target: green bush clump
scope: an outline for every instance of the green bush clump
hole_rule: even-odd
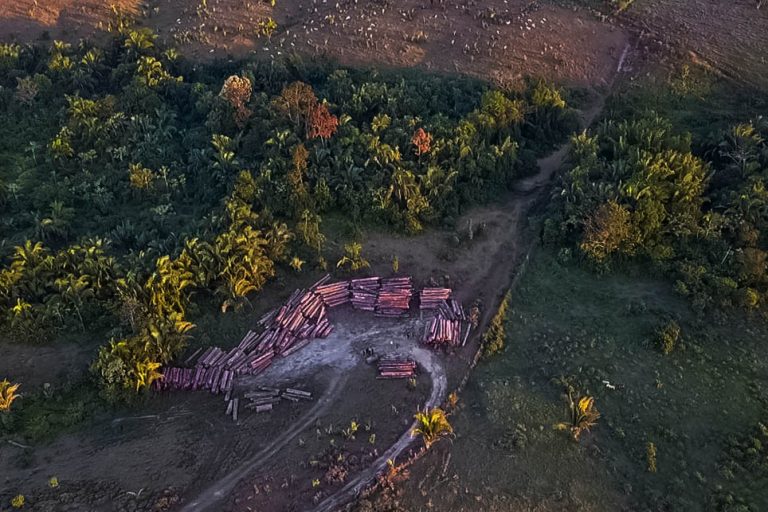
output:
[[[506,329],[505,325],[507,312],[511,298],[510,292],[507,292],[501,302],[499,307],[494,315],[488,328],[483,337],[484,347],[484,356],[489,357],[503,350],[505,345],[506,337]]]
[[[579,249],[583,258],[603,268],[629,260],[649,262],[672,279],[678,292],[688,297],[695,308],[701,311],[712,308],[737,306],[768,314],[768,217],[764,216],[768,178],[768,121],[760,117],[719,132],[699,148],[694,148],[691,134],[675,128],[671,121],[653,112],[645,112],[626,119],[604,121],[591,131],[572,137],[571,168],[560,179],[543,231],[546,242]]]
[[[656,334],[656,341],[659,348],[663,354],[667,355],[673,352],[679,341],[681,336],[681,329],[675,320],[670,320],[658,328]]]

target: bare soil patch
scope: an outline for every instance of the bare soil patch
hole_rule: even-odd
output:
[[[0,375],[14,382],[23,382],[25,387],[21,391],[29,391],[44,384],[65,381],[72,377],[80,377],[91,363],[94,351],[93,347],[88,347],[67,343],[63,346],[42,345],[38,346],[4,343],[0,363]]]
[[[165,40],[179,46],[183,53],[196,59],[242,57],[252,53],[271,58],[295,52],[309,58],[324,57],[351,65],[370,65],[423,68],[436,71],[465,73],[503,83],[516,81],[525,76],[536,76],[573,84],[602,84],[611,76],[628,35],[615,24],[602,22],[588,13],[526,0],[456,1],[361,1],[279,0],[274,8],[265,1],[209,0],[205,3],[185,0],[122,0],[113,4],[121,10],[139,15],[141,24],[151,27]],[[10,7],[0,10],[0,40],[35,41],[45,32],[52,37],[73,40],[98,34],[107,26],[111,11],[107,4],[95,1],[51,0],[46,1],[18,0]],[[259,23],[273,17],[279,26],[270,38],[259,35]]]
[[[622,18],[644,36],[642,42],[644,49],[652,55],[671,53],[693,58],[694,62],[702,63],[737,81],[762,88],[768,86],[768,39],[765,35],[768,24],[768,8],[758,9],[756,0],[733,0],[726,2],[703,0],[637,0]],[[651,56],[651,62],[658,61]]]

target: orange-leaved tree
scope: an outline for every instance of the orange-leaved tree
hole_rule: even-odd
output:
[[[420,126],[415,132],[412,137],[411,141],[414,146],[417,157],[423,154],[429,153],[431,148],[432,140],[432,135],[427,132],[422,128]]]
[[[246,106],[252,95],[252,86],[251,81],[247,78],[234,75],[227,78],[223,85],[219,95],[229,103],[235,111],[234,118],[236,124],[241,130],[245,124],[252,114],[252,111]]]
[[[308,121],[307,136],[310,140],[318,137],[324,140],[329,139],[337,130],[339,122],[337,117],[330,112],[325,104],[317,104],[311,112]]]

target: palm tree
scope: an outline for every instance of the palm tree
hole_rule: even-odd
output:
[[[386,192],[385,199],[389,204],[393,201],[402,209],[406,209],[410,199],[421,194],[415,176],[412,172],[401,167],[397,167],[392,174],[389,187]]]
[[[56,279],[55,284],[58,289],[63,299],[73,307],[81,325],[81,329],[85,331],[84,321],[82,315],[82,308],[85,300],[94,297],[94,292],[90,287],[90,283],[88,279],[85,275],[76,276],[69,273],[66,277]]]
[[[132,50],[139,54],[154,47],[154,41],[157,36],[148,28],[139,28],[141,29],[129,30],[124,43],[125,48]]]
[[[347,268],[351,271],[356,271],[365,268],[369,268],[370,266],[369,262],[362,257],[362,245],[358,241],[344,246],[345,252],[344,256],[337,262],[337,268]]]
[[[453,190],[453,186],[458,176],[458,172],[454,170],[446,171],[438,165],[430,165],[426,174],[420,177],[421,185],[424,187],[429,203],[439,211],[443,211],[445,207],[448,197]]]
[[[12,259],[11,267],[13,270],[22,271],[36,267],[42,264],[45,259],[49,254],[41,242],[33,242],[30,240],[26,240],[24,245],[15,247]]]
[[[578,441],[581,434],[584,430],[589,431],[591,427],[595,426],[600,417],[600,413],[594,405],[594,398],[586,395],[575,401],[569,389],[568,396],[568,405],[570,417],[570,421],[566,423],[559,423],[554,426],[558,430],[570,430],[574,440]]]
[[[443,438],[453,435],[453,429],[447,418],[447,414],[440,408],[428,408],[423,411],[418,411],[414,417],[418,425],[412,431],[412,436],[421,435],[425,446],[428,450],[431,445]]]
[[[65,239],[69,232],[71,222],[74,217],[74,209],[64,206],[63,202],[56,200],[51,203],[50,215],[42,219],[38,220],[37,231],[39,237],[44,240],[52,238]]]
[[[146,328],[140,335],[144,346],[142,351],[151,361],[158,361],[164,364],[170,361],[183,350],[189,337],[189,332],[196,326],[185,320],[181,314],[175,313],[165,318],[155,318],[150,320]]]
[[[13,384],[7,380],[0,381],[0,411],[5,413],[9,411],[12,404],[19,396],[16,392],[20,386],[19,384]]]

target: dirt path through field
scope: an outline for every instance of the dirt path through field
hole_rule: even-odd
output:
[[[510,237],[509,243],[520,246],[525,244],[520,238],[524,230],[520,228],[519,223],[523,221],[523,214],[529,210],[546,185],[550,183],[556,171],[562,167],[572,146],[568,141],[549,155],[538,160],[539,171],[535,175],[521,181],[508,200],[508,208],[512,210],[518,221],[518,225],[509,229],[516,234]],[[341,489],[310,510],[314,512],[331,512],[356,498],[359,494],[386,466],[389,460],[396,460],[413,442],[411,432],[415,425],[415,421],[389,449],[368,468],[359,474]],[[447,378],[440,363],[435,364],[431,353],[422,350],[414,353],[418,361],[428,372],[432,379],[432,392],[425,406],[430,407],[438,405],[447,391]],[[505,288],[508,282],[498,277],[512,272],[505,272],[512,258],[499,254],[496,265],[483,273],[483,280],[487,281],[487,286],[499,289]],[[587,127],[595,120],[602,110],[606,98],[606,94],[596,94],[590,106],[581,112],[582,126]],[[488,310],[479,332],[483,331],[492,310]],[[503,244],[498,252],[503,253],[508,249],[508,244]],[[627,44],[623,53],[625,57],[629,46]]]
[[[390,460],[396,460],[398,456],[410,446],[413,441],[412,431],[416,426],[415,420],[411,425],[390,448],[385,451],[374,463],[351,480],[340,490],[326,499],[314,508],[310,509],[314,512],[330,512],[355,498],[360,492],[367,485],[385,468]],[[443,367],[432,352],[425,349],[417,349],[412,352],[414,357],[430,376],[432,383],[432,389],[429,397],[423,407],[431,408],[439,405],[445,398],[447,387],[447,378]]]
[[[187,512],[213,510],[216,504],[227,496],[243,477],[256,471],[266,463],[280,450],[286,446],[315,421],[332,405],[344,387],[346,380],[345,373],[335,373],[335,376],[331,382],[328,389],[311,410],[281,435],[260,451],[254,454],[239,466],[200,494],[197,498],[186,505],[181,510]]]

